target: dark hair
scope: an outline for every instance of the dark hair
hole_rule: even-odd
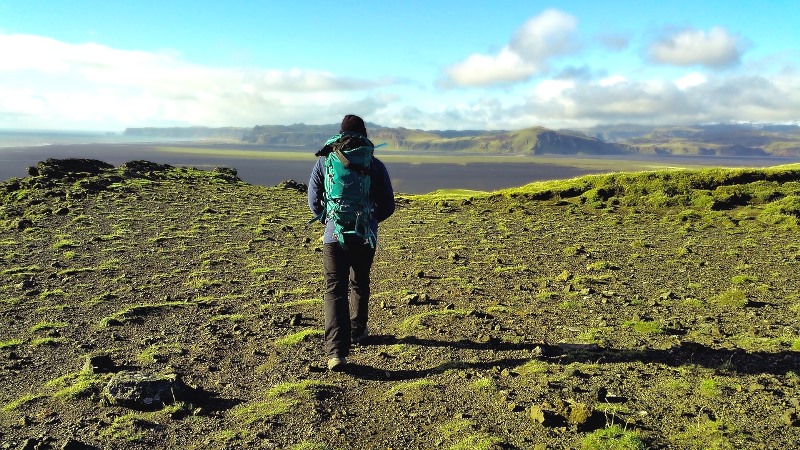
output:
[[[341,132],[352,132],[361,134],[367,136],[366,128],[363,119],[358,116],[349,114],[344,116],[341,125]]]

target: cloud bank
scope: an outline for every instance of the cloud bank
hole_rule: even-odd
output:
[[[369,80],[336,75],[326,72],[299,69],[281,70],[255,70],[206,67],[189,63],[170,53],[154,53],[114,49],[94,43],[71,44],[40,36],[22,35],[0,35],[0,116],[25,118],[58,128],[89,122],[112,125],[127,124],[189,124],[219,126],[292,121],[311,121],[321,118],[326,109],[322,105],[346,103],[351,95],[394,84],[393,79]]]
[[[530,19],[516,32],[508,44],[495,55],[474,54],[446,69],[446,86],[485,86],[493,84],[525,80],[545,69],[549,59],[576,50],[573,33],[577,26],[577,21],[573,16],[554,9],[549,9]]]
[[[728,67],[739,63],[742,52],[741,44],[739,38],[731,35],[722,27],[713,27],[708,32],[701,30],[685,30],[652,43],[648,50],[648,55],[654,62],[679,66],[688,66],[697,65],[712,68]]]
[[[633,123],[653,125],[735,121],[796,122],[800,117],[800,72],[796,66],[797,54],[767,55],[757,61],[747,61],[742,38],[722,28],[679,31],[642,45],[629,35],[597,36],[591,56],[585,54],[576,17],[551,9],[529,18],[498,51],[491,54],[474,53],[449,66],[442,65],[446,88],[433,79],[367,78],[316,70],[262,68],[212,67],[191,63],[175,51],[153,52],[115,49],[98,43],[68,43],[41,36],[0,34],[0,128],[79,129],[117,130],[137,126],[253,126],[258,124],[335,123],[343,113],[357,113],[380,125],[428,129],[517,129],[529,127],[578,128],[611,123]],[[632,65],[615,64],[620,55],[639,59]],[[636,54],[633,48],[646,48],[645,54]]]

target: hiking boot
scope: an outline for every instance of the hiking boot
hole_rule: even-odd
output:
[[[365,327],[363,331],[360,335],[356,336],[353,336],[351,339],[352,343],[359,345],[364,344],[366,340],[369,336],[368,328]]]
[[[347,363],[345,357],[333,357],[328,359],[327,366],[330,371],[340,372],[344,370]]]

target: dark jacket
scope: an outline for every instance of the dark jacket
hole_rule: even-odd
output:
[[[370,219],[370,226],[377,239],[378,224],[389,217],[395,212],[395,203],[393,190],[388,172],[384,164],[378,158],[373,158],[370,168],[370,198],[374,205]],[[321,156],[317,160],[312,172],[308,185],[308,203],[311,211],[316,217],[325,212],[325,207],[323,203],[324,197],[324,189],[325,157]],[[324,244],[338,242],[333,235],[334,225],[333,221],[327,221],[323,240]]]

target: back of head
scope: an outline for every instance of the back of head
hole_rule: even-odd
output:
[[[364,121],[359,116],[353,115],[348,114],[343,118],[341,126],[341,133],[348,132],[359,133],[366,137],[367,133]]]

